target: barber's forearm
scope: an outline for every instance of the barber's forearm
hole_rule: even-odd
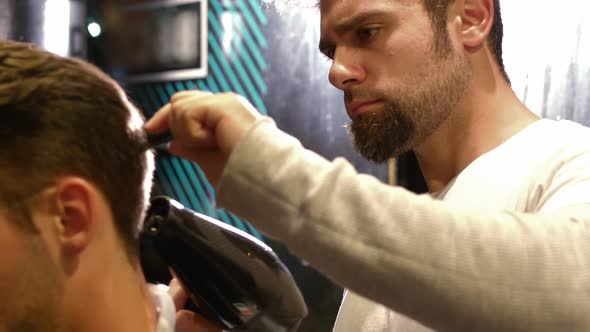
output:
[[[342,159],[331,163],[301,147],[297,141],[267,123],[260,122],[246,136],[232,155],[219,188],[218,199],[222,205],[254,223],[258,229],[286,243],[292,251],[345,287],[442,331],[473,330],[576,330],[590,327],[590,318],[586,314],[590,309],[590,262],[582,255],[588,252],[588,220],[570,221],[567,217],[500,213],[484,213],[457,208],[383,184],[371,177],[357,174],[351,166]]]

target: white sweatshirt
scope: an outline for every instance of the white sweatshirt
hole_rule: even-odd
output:
[[[433,199],[427,195],[418,196],[403,189],[389,186],[370,176],[359,174],[343,158],[330,162],[302,147],[297,140],[278,130],[269,117],[257,123],[245,136],[231,156],[218,189],[218,203],[253,223],[258,229],[288,245],[291,250],[341,285],[362,296],[348,294],[345,298],[334,329],[339,332],[400,331],[428,331],[424,326],[441,331],[590,331],[590,134],[590,129],[570,122],[538,121],[497,148],[477,159]]]

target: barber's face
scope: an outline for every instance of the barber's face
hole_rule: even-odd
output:
[[[0,301],[0,332],[8,332],[23,331],[32,332],[43,331],[51,332],[60,330],[58,322],[59,318],[59,303],[63,285],[59,280],[56,267],[48,255],[45,244],[40,235],[18,227],[10,213],[0,208]]]
[[[448,117],[466,89],[470,78],[470,70],[463,55],[456,50],[448,34],[435,34],[431,20],[420,0],[410,1],[389,0],[385,1],[333,0],[321,0],[322,41],[319,49],[333,60],[329,76],[330,83],[344,92],[346,110],[352,121],[349,128],[358,149],[365,157],[376,162],[383,162],[390,158],[414,148],[424,142]],[[435,38],[442,38],[435,46]]]

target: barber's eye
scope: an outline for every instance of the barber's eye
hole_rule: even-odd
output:
[[[370,41],[374,38],[377,33],[379,29],[377,28],[371,27],[369,28],[362,28],[357,31],[357,35],[360,41],[365,42]]]

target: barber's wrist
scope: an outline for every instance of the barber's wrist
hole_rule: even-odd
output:
[[[261,135],[256,135],[255,133],[260,130],[260,127],[270,126],[276,128],[276,124],[272,118],[268,116],[260,116],[242,136],[235,146],[231,154],[229,155],[216,189],[217,193],[218,203],[223,204],[223,203],[220,199],[225,191],[231,191],[232,183],[230,177],[235,176],[240,170],[244,170],[242,163],[246,160],[250,160],[256,156],[253,152],[259,149],[263,149],[265,144],[259,140]],[[273,136],[266,136],[266,139],[273,140]]]

